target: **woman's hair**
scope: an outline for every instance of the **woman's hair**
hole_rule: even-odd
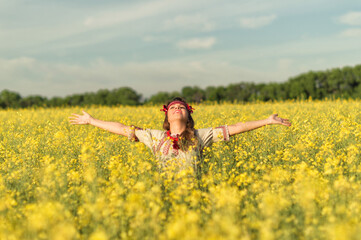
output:
[[[183,151],[187,151],[190,146],[197,146],[198,142],[198,140],[194,133],[195,132],[194,125],[194,121],[189,111],[188,112],[188,118],[185,131],[182,132],[180,136],[182,140],[180,142],[180,147]],[[170,124],[168,121],[168,114],[166,114],[164,120],[163,127],[166,131],[170,130]],[[178,97],[176,97],[166,103],[167,108],[169,104],[174,101],[181,101],[187,104],[187,103],[184,98]]]

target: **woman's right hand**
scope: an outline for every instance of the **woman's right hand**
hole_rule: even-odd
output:
[[[72,113],[72,116],[69,117],[70,120],[69,120],[71,124],[90,124],[92,119],[93,119],[93,117],[83,110],[82,109],[83,115],[79,115],[79,114]]]

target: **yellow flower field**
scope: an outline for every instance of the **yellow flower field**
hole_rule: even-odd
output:
[[[72,113],[81,113],[81,108],[0,110],[0,239],[259,239],[358,239],[361,235],[361,100],[326,100],[238,104],[226,103],[218,105],[206,102],[196,106],[193,115],[197,128],[211,127],[266,118],[274,113],[291,120],[292,126],[271,125],[235,136],[228,142],[217,142],[205,151],[205,157],[199,172],[195,173],[190,170],[175,172],[170,169],[158,170],[156,160],[144,144],[131,142],[127,138],[90,126],[69,124],[68,117]],[[125,107],[94,107],[83,109],[93,116],[103,120],[116,121],[144,128],[161,129],[164,116],[159,110],[161,106]]]

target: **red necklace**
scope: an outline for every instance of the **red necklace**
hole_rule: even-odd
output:
[[[170,133],[170,130],[167,131],[167,136],[171,139],[173,144],[173,148],[178,150],[179,148],[180,150],[179,144],[178,146],[179,134],[176,135],[176,137],[172,137]]]

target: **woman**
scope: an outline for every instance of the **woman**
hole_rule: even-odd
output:
[[[70,118],[70,124],[89,124],[106,130],[110,132],[125,136],[134,141],[138,141],[143,143],[150,148],[154,155],[160,160],[159,162],[162,167],[174,166],[178,169],[183,169],[192,166],[196,171],[197,167],[197,160],[201,158],[203,148],[210,146],[213,142],[222,141],[228,141],[230,136],[255,129],[270,124],[279,124],[287,126],[291,125],[288,119],[279,118],[277,114],[273,114],[265,120],[250,121],[244,123],[240,122],[232,125],[225,125],[214,128],[210,127],[201,129],[194,129],[194,122],[191,115],[194,109],[186,103],[184,99],[177,97],[165,104],[161,110],[165,112],[165,117],[163,125],[164,130],[144,129],[132,126],[127,126],[117,122],[109,122],[96,119],[92,117],[87,113],[83,111],[83,115],[73,114]]]

